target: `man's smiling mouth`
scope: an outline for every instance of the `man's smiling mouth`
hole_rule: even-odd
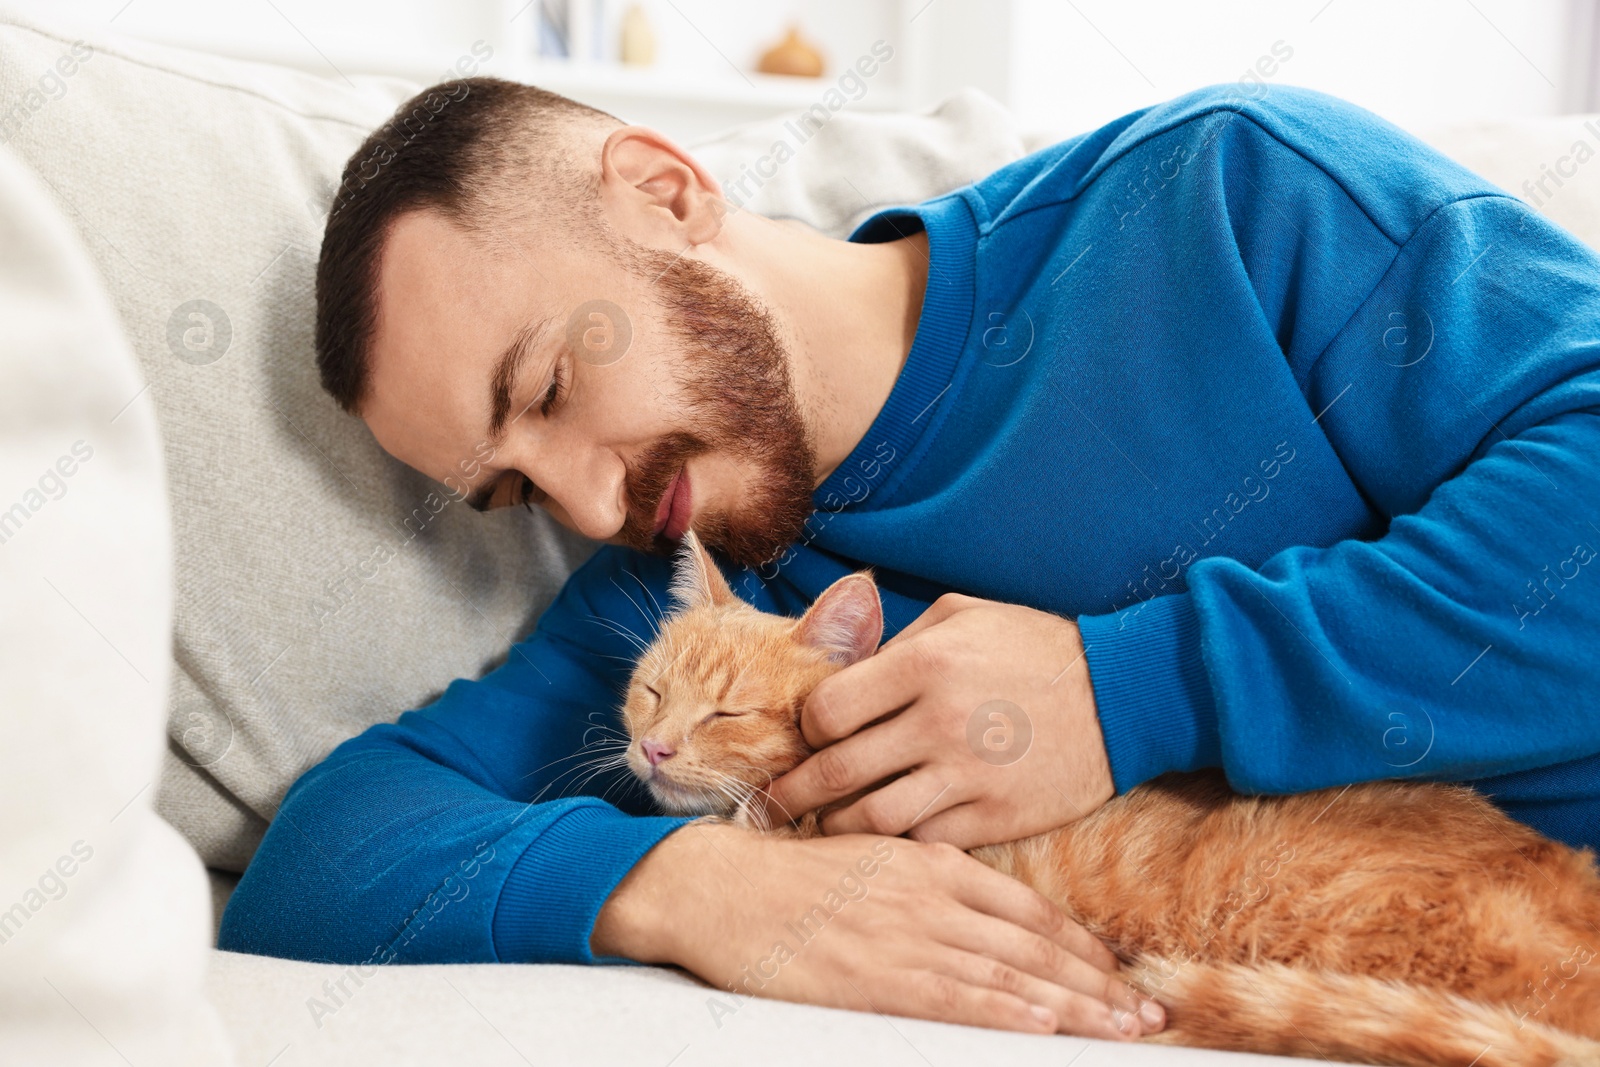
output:
[[[679,541],[687,530],[692,518],[692,492],[686,464],[680,470],[660,500],[652,533],[657,536],[664,536],[671,541]]]

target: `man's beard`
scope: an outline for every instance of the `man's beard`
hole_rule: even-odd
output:
[[[638,456],[627,471],[628,512],[618,538],[633,549],[667,555],[677,546],[653,529],[660,502],[686,459],[718,452],[753,467],[736,513],[698,510],[692,526],[701,540],[743,567],[767,563],[800,537],[811,513],[816,465],[815,447],[796,400],[788,368],[788,355],[772,313],[733,277],[709,265],[628,242],[616,250],[630,270],[652,284],[685,359],[676,379],[689,412],[689,429],[669,433]]]

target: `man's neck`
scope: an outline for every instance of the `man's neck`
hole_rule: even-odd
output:
[[[792,358],[790,370],[796,397],[812,435],[818,462],[816,484],[821,485],[861,441],[886,402],[909,353],[919,322],[929,267],[926,233],[891,242],[868,244],[829,238],[798,222],[780,222],[743,212],[729,216],[721,238],[742,282],[772,309],[785,331]]]

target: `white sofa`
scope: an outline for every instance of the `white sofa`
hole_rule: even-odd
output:
[[[416,86],[389,80],[342,81],[39,25],[0,9],[0,199],[0,670],[8,685],[0,746],[0,910],[0,994],[0,1063],[136,1064],[533,1063],[1068,1063],[1087,1051],[1132,1065],[1239,1059],[1212,1053],[1037,1038],[769,1002],[736,1003],[671,970],[501,965],[394,968],[376,971],[239,956],[206,948],[214,916],[292,780],[345,737],[427,701],[452,679],[492,667],[591,548],[537,515],[464,513],[386,455],[319,390],[310,357],[312,274],[324,214],[343,159]],[[971,92],[922,117],[839,114],[745,204],[841,234],[878,205],[918,200],[975,179],[1052,137],[1022,132],[996,103]],[[1563,177],[1538,204],[1552,219],[1600,247],[1600,169],[1572,165],[1576,143],[1600,148],[1600,125],[1574,117],[1420,132],[1440,147],[1515,193],[1552,167]],[[736,131],[696,149],[724,180],[770,151],[783,128],[772,122]]]

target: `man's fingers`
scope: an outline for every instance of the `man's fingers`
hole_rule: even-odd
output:
[[[985,831],[992,827],[994,815],[987,812],[979,801],[939,806],[929,810],[928,814],[907,829],[898,832],[920,842],[931,844],[940,843],[949,844],[965,851],[988,843],[992,840]]]
[[[1040,1005],[1055,1012],[1058,1032],[1110,1040],[1127,1040],[1143,1035],[1136,1008],[1131,1012],[1120,1006],[1115,1008],[1106,1001],[1033,976],[993,957],[953,949],[942,969],[952,977],[972,985],[990,988],[1018,996],[1031,1004]]]
[[[954,888],[958,899],[968,907],[1034,933],[1048,940],[1107,975],[1115,974],[1120,965],[1114,953],[1098,938],[1068,916],[1041,894],[1016,880],[973,860],[971,875]]]
[[[939,597],[919,616],[880,647],[879,651],[902,644],[932,626],[944,621],[959,611],[981,602],[978,598],[952,593],[948,593]]]
[[[769,813],[783,812],[790,818],[852,795],[873,784],[910,768],[919,758],[904,752],[906,732],[892,721],[847,738],[817,752],[767,787]],[[893,837],[899,831],[877,831]]]
[[[946,806],[939,810],[931,810],[927,816],[901,833],[917,841],[929,844],[948,844],[964,851],[986,843],[981,832],[985,824],[980,805],[974,802]]]
[[[1104,942],[1079,925],[1041,894],[981,864],[960,893],[963,904],[1000,920],[1013,931],[1030,931],[1062,949],[1070,959],[1070,979],[1055,979],[1088,996],[1101,998],[1124,1013],[1139,1013],[1145,1033],[1156,1033],[1165,1023],[1165,1012],[1152,1001],[1146,1001],[1117,975],[1117,958]],[[940,823],[947,820],[960,834],[962,822],[972,818],[977,805],[959,805],[917,826],[911,836],[923,841],[923,832],[953,832]],[[1018,950],[1038,950],[1024,940],[1018,943]]]
[[[1126,1015],[1137,1016],[1144,1001],[1117,976],[1107,974],[1054,941],[1005,921],[973,911],[970,922],[961,924],[947,940],[956,948],[991,956],[1019,971],[1097,1001]],[[1131,1031],[1137,1036],[1139,1027],[1134,1023]]]
[[[957,794],[951,782],[928,770],[918,770],[869,793],[848,806],[829,813],[822,821],[824,833],[831,835],[850,833],[873,833],[888,836],[900,836],[929,816],[940,812],[966,798]],[[886,730],[894,724],[885,724],[881,729]],[[838,748],[849,741],[832,747]]]
[[[855,733],[869,723],[904,708],[920,694],[927,683],[927,668],[917,668],[916,657],[903,647],[890,652],[882,651],[826,678],[813,689],[802,710],[801,725],[803,736],[813,748],[820,749]]]
[[[876,1012],[958,1024],[1045,1034],[1057,1032],[1060,1022],[1049,1008],[1032,1004],[1023,997],[979,984],[968,983],[939,970],[901,970],[886,978],[870,996],[858,986],[844,998],[846,1005]]]

